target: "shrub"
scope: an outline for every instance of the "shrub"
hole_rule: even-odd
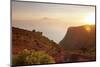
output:
[[[32,30],[32,32],[35,32],[35,30]]]
[[[29,56],[30,53],[31,52],[26,49],[24,49],[24,50],[18,53],[18,55],[13,56],[13,64],[16,65],[23,65],[27,64],[26,61],[26,57]]]
[[[34,64],[44,64],[51,63],[55,63],[55,62],[52,56],[49,55],[43,51],[30,51],[26,49],[25,49],[19,53],[18,54],[18,55],[13,56],[13,64],[16,65],[21,65]]]
[[[42,51],[34,51],[36,52],[32,52],[31,55],[29,55],[26,59],[27,63],[30,64],[44,64],[51,63],[55,63],[54,59],[50,56],[44,52]]]

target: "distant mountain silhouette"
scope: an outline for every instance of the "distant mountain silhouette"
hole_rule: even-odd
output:
[[[94,49],[95,51],[96,45],[96,38],[95,29],[95,25],[82,25],[84,26],[73,27],[69,27],[67,32],[65,36],[61,41],[60,43],[62,47],[63,47],[67,50],[80,50],[85,48],[88,49]]]
[[[64,62],[64,56],[65,54],[63,49],[60,45],[56,44],[53,40],[50,40],[46,37],[42,35],[42,32],[34,31],[36,30],[30,31],[28,31],[26,30],[13,27],[12,28],[12,47],[13,55],[19,54],[17,53],[21,51],[24,49],[32,50],[37,51],[44,51],[50,55],[54,57],[56,62]]]

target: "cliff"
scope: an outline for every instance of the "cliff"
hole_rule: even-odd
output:
[[[84,26],[73,27],[69,27],[67,32],[65,36],[61,41],[60,43],[62,46],[63,47],[67,50],[79,50],[83,48],[90,49],[95,49],[96,47],[96,36],[95,29],[95,25],[82,25]]]

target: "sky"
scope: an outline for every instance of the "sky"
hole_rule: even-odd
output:
[[[68,27],[79,26],[89,24],[95,24],[95,7],[93,6],[84,6],[76,5],[60,4],[44,3],[28,2],[20,2],[12,1],[12,26],[17,27],[23,29],[30,30],[30,31],[34,29],[37,31],[43,32],[43,35],[47,37],[51,40],[53,40],[57,43],[59,43],[63,38],[67,32]]]

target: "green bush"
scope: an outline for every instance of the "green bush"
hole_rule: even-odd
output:
[[[26,61],[26,57],[30,55],[30,51],[29,51],[26,49],[24,49],[24,50],[18,53],[18,55],[13,56],[13,64],[16,65],[23,65],[27,64]]]
[[[52,56],[49,55],[43,51],[30,51],[26,49],[25,49],[19,53],[18,54],[18,55],[13,56],[13,64],[16,65],[21,65],[34,64],[44,64],[51,63],[55,63],[55,62]]]
[[[30,54],[32,55],[29,55],[26,59],[28,64],[44,64],[51,63],[55,63],[54,59],[50,56],[44,52],[42,51],[35,51]]]

